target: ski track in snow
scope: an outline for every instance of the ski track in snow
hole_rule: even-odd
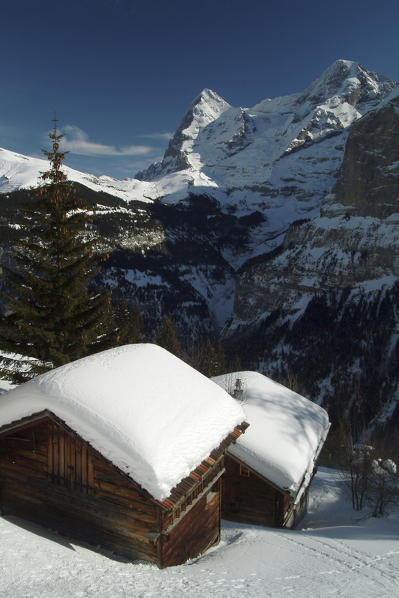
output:
[[[197,597],[259,598],[287,596],[302,598],[346,597],[355,598],[373,598],[394,597],[399,595],[399,518],[394,514],[388,519],[360,519],[353,514],[341,478],[330,470],[321,470],[312,486],[309,515],[304,520],[304,529],[296,531],[271,529],[223,522],[221,543],[201,556],[183,565],[160,570],[154,565],[142,562],[130,563],[107,552],[81,545],[40,527],[14,518],[0,519],[0,598],[63,598],[67,596],[82,598],[178,598],[182,596]]]
[[[293,534],[284,538],[294,544],[300,551],[304,551],[320,558],[325,558],[334,568],[320,571],[316,574],[321,576],[326,575],[337,576],[334,580],[338,587],[329,593],[334,596],[347,595],[341,591],[351,585],[356,586],[359,582],[356,576],[351,576],[352,572],[357,574],[371,587],[375,586],[376,595],[389,595],[393,590],[392,581],[399,592],[398,572],[397,568],[389,570],[383,567],[377,567],[376,564],[399,555],[399,551],[390,551],[384,555],[370,556],[363,552],[349,548],[342,542],[335,540],[328,542],[323,542],[313,537],[309,538],[304,541]],[[350,573],[350,579],[345,575]],[[368,596],[373,595],[368,592]]]

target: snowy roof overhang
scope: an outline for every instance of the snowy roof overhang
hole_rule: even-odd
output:
[[[81,359],[46,373],[4,394],[0,399],[0,427],[42,411],[52,412],[111,462],[146,490],[154,498],[161,501],[168,497],[174,487],[224,442],[245,417],[242,407],[216,384],[162,348],[151,344],[139,344],[120,347]]]
[[[245,371],[216,377],[212,379],[223,388],[230,391],[234,390],[237,378],[242,381],[243,391],[242,406],[246,415],[246,420],[250,425],[244,436],[240,437],[227,451],[283,491],[288,492],[298,500],[311,478],[317,457],[325,441],[330,425],[327,413],[324,409],[293,391],[256,372]]]

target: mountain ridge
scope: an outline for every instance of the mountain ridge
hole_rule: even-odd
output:
[[[397,183],[399,171],[399,84],[365,69],[353,61],[337,60],[302,92],[262,101],[251,108],[233,107],[212,90],[204,89],[189,106],[160,163],[151,166],[136,179],[119,180],[68,171],[68,178],[88,187],[96,210],[95,220],[110,258],[96,284],[113,288],[115,301],[138,299],[145,314],[151,335],[164,314],[173,317],[187,348],[199,337],[221,335],[229,351],[243,354],[246,367],[283,379],[290,372],[296,375],[301,392],[329,406],[331,411],[363,409],[366,422],[398,421],[399,381],[395,368],[399,361],[399,345],[396,337],[399,291],[396,282],[399,275],[399,189]],[[42,163],[2,149],[0,159],[0,224],[6,233],[0,243],[6,261],[7,246],[18,234],[13,219],[13,198],[34,183]],[[344,402],[342,383],[355,391]],[[378,407],[372,400],[378,395]]]

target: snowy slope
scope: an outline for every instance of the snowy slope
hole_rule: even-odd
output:
[[[103,190],[127,200],[136,199],[140,200],[159,199],[174,203],[186,197],[189,192],[199,193],[208,192],[225,205],[232,205],[246,213],[262,206],[283,213],[276,215],[275,227],[282,229],[279,220],[287,222],[287,214],[293,206],[299,214],[311,212],[318,207],[317,200],[330,188],[342,151],[335,148],[344,141],[330,138],[342,134],[351,124],[380,103],[397,84],[366,69],[354,62],[339,59],[303,92],[273,99],[265,99],[251,108],[232,107],[212,90],[204,89],[189,107],[168,147],[162,161],[137,174],[137,178],[119,181],[110,177],[97,177],[68,169],[68,177],[96,190]],[[39,173],[48,167],[44,161],[0,150],[0,193],[37,184]],[[309,155],[300,154],[280,165],[280,161],[296,150],[313,146]],[[295,202],[285,201],[295,188]]]
[[[211,453],[234,428],[245,420],[245,415],[237,402],[218,386],[179,359],[160,347],[148,343],[119,347],[81,359],[41,375],[2,396],[0,404],[0,426],[47,409],[62,419],[96,449],[158,499],[166,498],[174,486]]]
[[[134,177],[121,181],[105,176],[97,177],[66,168],[68,177],[96,191],[105,191],[127,201],[138,200],[147,203],[157,199],[171,206],[187,199],[188,195],[209,196],[215,199],[224,213],[234,213],[237,217],[259,212],[265,216],[262,222],[252,228],[250,239],[244,248],[222,248],[223,256],[235,269],[250,258],[275,248],[280,244],[290,224],[296,220],[318,216],[322,199],[332,188],[338,168],[341,163],[348,131],[353,123],[382,103],[398,84],[350,61],[338,60],[303,92],[261,101],[251,108],[233,107],[212,90],[204,89],[189,107],[167,149],[162,162],[154,164]],[[0,149],[0,194],[38,184],[40,172],[47,170],[47,162]]]
[[[303,523],[303,529],[298,531],[270,529],[223,522],[221,543],[200,557],[181,566],[158,570],[154,565],[143,563],[127,563],[97,549],[90,549],[32,524],[11,518],[0,519],[0,598],[64,598],[68,596],[79,598],[178,598],[182,597],[199,598],[279,598],[290,596],[301,598],[324,598],[329,595],[350,598],[392,598],[399,594],[399,514],[392,514],[388,519],[364,519],[351,511],[349,498],[339,473],[323,469],[317,475],[311,487],[309,513]]]
[[[64,165],[63,170],[67,174],[68,180],[79,183],[94,191],[107,193],[127,201],[140,201],[147,203],[157,199],[172,197],[174,202],[187,197],[187,190],[192,178],[185,172],[164,175],[161,180],[152,182],[142,181],[135,178],[128,178],[121,180],[105,175],[97,176],[87,173],[83,173]],[[42,184],[41,173],[47,171],[49,166],[48,161],[19,154],[0,147],[0,194],[7,194],[20,189],[28,189]],[[208,184],[208,180],[205,176],[203,181],[200,175],[200,180]]]
[[[237,252],[225,251],[224,256],[234,267],[238,267],[249,258],[273,249],[280,244],[289,225],[296,220],[318,216],[321,200],[333,187],[337,170],[341,163],[349,127],[365,114],[378,106],[397,84],[350,61],[338,60],[303,92],[262,101],[251,108],[231,107],[216,94],[205,89],[195,101],[202,109],[189,108],[162,161],[137,175],[141,179],[155,182],[160,192],[164,185],[165,175],[179,181],[179,189],[162,197],[163,201],[173,203],[181,200],[185,193],[209,194],[219,202],[222,209],[237,215],[249,214],[257,210],[266,216],[265,221],[251,231],[252,238],[245,251]]]
[[[332,150],[338,143],[337,139],[327,141],[333,136],[339,135],[364,114],[377,106],[397,84],[375,73],[369,72],[355,62],[338,60],[302,93],[264,100],[251,108],[238,108],[229,106],[214,92],[204,90],[188,110],[165,155],[163,162],[139,174],[140,178],[161,182],[164,175],[170,173],[173,167],[181,178],[185,173],[192,188],[216,188],[228,195],[223,199],[226,204],[241,205],[256,203],[255,196],[271,199],[282,198],[288,194],[284,190],[291,178],[284,161],[283,174],[278,163],[294,150],[323,142],[310,156],[297,155],[294,160],[295,166],[289,169],[296,172],[298,180],[292,179],[296,187],[306,194],[307,187],[302,180],[313,167],[305,161],[316,160],[323,164],[320,173],[314,172],[312,189],[316,191],[328,189],[337,166],[338,155]]]
[[[22,188],[25,189],[38,186],[43,182],[40,177],[42,173],[48,170],[50,164],[47,160],[25,156],[0,147],[0,192],[5,194]],[[131,179],[121,181],[108,176],[103,176],[97,177],[93,175],[77,171],[66,166],[62,167],[69,180],[80,183],[95,191],[103,191],[110,194],[128,201],[134,199],[138,199],[142,201],[150,201],[146,196],[150,197],[154,192],[154,185]]]
[[[9,390],[11,390],[14,386],[13,384],[9,382],[4,380],[0,380],[0,396]]]
[[[243,389],[242,405],[250,426],[245,435],[229,448],[229,452],[279,487],[296,495],[302,484],[306,488],[315,465],[316,458],[323,445],[329,429],[328,415],[324,409],[282,385],[259,373],[245,371],[215,377],[211,379],[226,390],[235,388],[236,380],[240,379]],[[295,500],[301,499],[299,493]]]

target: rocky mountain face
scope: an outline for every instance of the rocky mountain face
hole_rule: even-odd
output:
[[[161,163],[157,163],[152,165],[145,171],[136,174],[136,179],[147,181],[163,175],[180,171],[190,168],[191,163],[190,156],[193,150],[193,145],[201,130],[220,117],[222,113],[231,107],[228,103],[223,100],[218,94],[208,89],[204,89],[194,100],[184,116],[180,125],[170,142]]]
[[[278,249],[245,264],[238,273],[234,316],[223,333],[234,344],[240,342],[249,348],[252,360],[259,359],[259,366],[278,377],[294,379],[300,389],[328,405],[330,413],[337,418],[345,409],[356,420],[378,430],[388,421],[397,428],[399,417],[399,361],[398,321],[399,307],[399,193],[398,180],[399,158],[398,136],[399,130],[399,94],[352,125],[346,144],[345,154],[332,192],[323,199],[319,216],[306,222],[292,224]]]
[[[96,208],[95,220],[102,238],[102,250],[111,254],[97,283],[114,288],[114,301],[124,296],[141,304],[150,333],[154,331],[165,314],[173,318],[187,347],[201,335],[221,335],[230,351],[240,353],[245,366],[288,381],[310,397],[328,405],[332,416],[347,410],[374,428],[382,422],[398,422],[397,316],[399,289],[397,285],[398,251],[399,90],[397,84],[352,62],[339,59],[303,92],[263,101],[251,108],[233,108],[212,90],[204,90],[189,107],[161,162],[125,181],[87,175],[68,169],[68,175]],[[0,150],[0,243],[7,261],[7,247],[19,234],[15,221],[15,207],[30,193],[23,189],[36,184],[44,162]]]

